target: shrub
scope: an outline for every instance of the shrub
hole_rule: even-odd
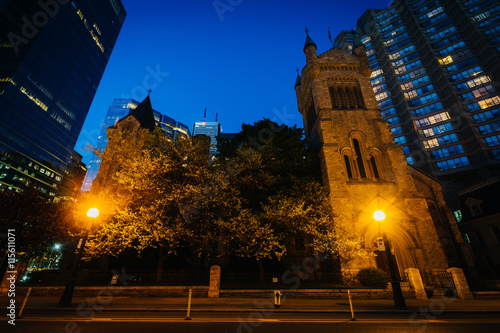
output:
[[[386,272],[380,269],[372,267],[364,268],[360,270],[357,274],[357,278],[361,285],[368,287],[375,288],[386,288],[388,279]]]

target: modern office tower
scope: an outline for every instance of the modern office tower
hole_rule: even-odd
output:
[[[381,10],[369,9],[358,19],[356,31],[359,35],[358,39],[354,38],[352,43],[362,42],[365,46],[369,62],[372,69],[371,81],[383,118],[388,121],[396,143],[401,145],[408,163],[436,177],[442,182],[448,200],[460,190],[498,174],[500,163],[500,6],[498,0],[395,0],[389,8]],[[348,46],[347,37],[340,34],[336,40]]]
[[[120,0],[91,1],[87,0],[58,1],[18,0],[1,0],[0,5],[0,110],[2,115],[0,122],[0,190],[15,189],[24,184],[32,184],[43,192],[53,196],[61,192],[64,177],[72,157],[73,149],[124,21],[126,14]]]
[[[104,152],[108,142],[107,134],[107,129],[132,112],[140,103],[132,99],[115,99],[110,107],[109,107],[96,144],[95,148],[103,152]],[[152,110],[156,124],[160,126],[165,134],[170,136],[175,139],[182,137],[189,137],[190,133],[188,127],[180,122],[176,122],[173,118],[166,116],[155,110]],[[90,191],[91,186],[98,173],[101,162],[101,160],[97,155],[93,155],[86,173],[82,188],[82,192]]]
[[[207,135],[211,139],[210,148],[210,155],[213,156],[217,151],[217,137],[221,132],[221,127],[220,123],[216,122],[207,122],[196,122],[193,126],[193,136],[201,134]]]
[[[63,180],[63,184],[61,185],[65,190],[63,193],[59,192],[58,195],[61,196],[65,196],[69,198],[78,198],[81,192],[81,188],[87,171],[87,167],[82,161],[83,156],[74,151],[72,155],[71,160],[66,169],[67,173]]]
[[[348,51],[352,51],[355,38],[359,38],[359,34],[354,31],[348,31],[344,30],[339,33],[339,35],[335,38],[334,42],[334,46],[342,49]]]

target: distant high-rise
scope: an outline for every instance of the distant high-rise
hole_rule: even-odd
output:
[[[343,31],[336,39],[336,45],[348,51],[353,44],[364,43],[372,71],[371,83],[383,117],[388,122],[396,143],[402,146],[407,162],[436,177],[442,182],[448,198],[460,190],[498,174],[500,163],[500,6],[498,0],[395,0],[390,7],[382,10],[370,9],[361,16],[357,24],[357,38],[349,35],[351,31]]]
[[[196,122],[193,126],[193,136],[201,134],[206,135],[211,138],[210,149],[210,155],[213,156],[217,151],[217,138],[221,132],[221,126],[219,122],[207,122]]]
[[[108,142],[107,134],[107,129],[115,124],[134,110],[140,103],[132,99],[115,99],[110,107],[109,107],[95,147],[97,149],[104,152]],[[154,117],[156,123],[161,126],[163,132],[173,138],[188,137],[190,136],[189,128],[185,125],[155,110],[152,110]],[[93,155],[86,173],[82,188],[82,192],[90,191],[92,183],[97,176],[101,162],[101,160],[98,156]]]
[[[93,1],[87,0],[58,1],[18,0],[1,0],[0,6],[0,109],[2,116],[0,120],[0,190],[17,188],[22,185],[31,184],[50,195],[60,194],[67,168],[71,160],[73,149],[124,21],[126,13],[120,0]]]

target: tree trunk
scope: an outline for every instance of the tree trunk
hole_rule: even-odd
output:
[[[163,272],[164,262],[167,259],[168,255],[168,253],[166,256],[164,247],[160,247],[160,251],[158,259],[157,266],[155,282],[156,285],[161,285]]]
[[[265,278],[263,265],[262,260],[259,259],[257,260],[259,272],[260,284],[263,285],[265,284]]]

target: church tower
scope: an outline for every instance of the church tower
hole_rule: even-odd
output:
[[[315,44],[307,34],[304,49],[306,64],[296,81],[295,86],[299,110],[303,117],[304,127],[309,140],[320,154],[323,182],[329,191],[335,222],[349,228],[356,234],[362,236],[364,248],[376,254],[369,259],[356,259],[341,270],[354,272],[365,267],[376,267],[386,269],[387,262],[378,241],[382,233],[386,234],[393,247],[393,253],[399,274],[403,277],[407,268],[418,268],[425,283],[432,284],[436,281],[436,273],[452,266],[469,266],[471,257],[462,253],[468,247],[464,242],[451,212],[446,206],[438,182],[407,164],[401,147],[395,143],[387,121],[383,120],[370,83],[371,71],[363,43],[356,41],[352,54],[335,47],[318,56]],[[380,222],[374,220],[374,211],[382,210],[387,218]]]

